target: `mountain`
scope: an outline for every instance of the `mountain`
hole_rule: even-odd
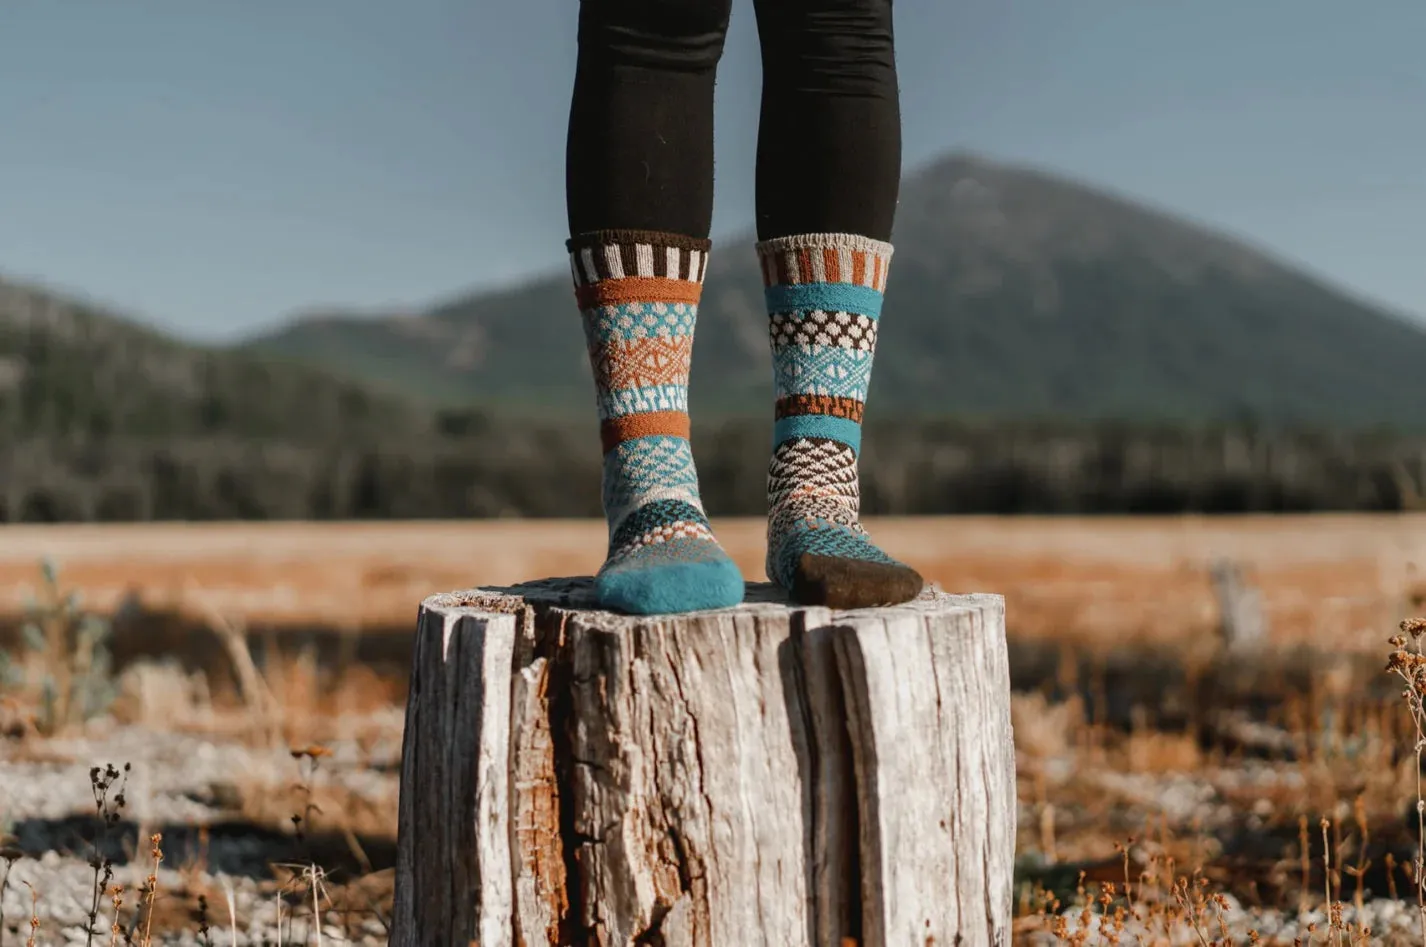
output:
[[[258,353],[186,345],[99,307],[39,287],[0,279],[0,439],[138,437],[172,438],[212,435],[294,441],[376,437],[393,430],[418,431],[430,424],[430,410],[397,395],[377,392],[363,382],[331,376],[325,370]]]
[[[445,338],[449,354],[475,370],[445,374],[420,341],[450,325],[434,317],[357,323],[376,334],[360,336],[335,319],[337,337],[408,354],[406,375],[384,375],[386,389],[443,379],[496,378],[520,411],[434,410],[428,402],[269,354],[182,344],[96,305],[38,287],[0,280],[0,522],[560,516],[599,516],[600,454],[582,353],[539,317],[568,299],[557,280],[480,303],[492,307],[488,334]],[[912,418],[888,412],[869,431],[860,469],[864,511],[881,514],[1207,512],[1406,508],[1419,503],[1426,453],[1421,436],[1204,425],[1067,423],[1005,417],[1017,402],[1005,397],[999,419]],[[727,423],[706,410],[694,414],[703,498],[718,515],[763,514],[770,415],[759,403],[757,417]],[[725,272],[713,308],[713,343],[704,346],[700,397],[762,397],[759,308]],[[927,391],[955,391],[958,380],[921,375],[917,348],[902,340],[879,367],[888,400],[914,398],[919,377]],[[565,349],[562,373],[524,345],[529,332],[543,332]],[[1376,381],[1355,355],[1339,395],[1346,404]],[[1416,337],[1381,352],[1382,380],[1395,381],[1396,358]],[[1379,385],[1354,403],[1393,405],[1390,389]],[[506,317],[521,304],[531,320],[523,332]],[[540,376],[558,381],[540,401]],[[394,331],[409,343],[404,350],[390,341]],[[1146,416],[1163,407],[1146,399]],[[1392,415],[1411,425],[1413,411]],[[1273,343],[1294,352],[1292,339]],[[1379,323],[1363,322],[1384,339]],[[535,406],[554,416],[531,417]]]
[[[1047,173],[954,154],[904,179],[870,408],[873,415],[911,414],[1174,421],[1246,420],[1333,426],[1423,425],[1421,375],[1426,363],[1426,330],[1361,301],[1246,244],[1130,200]],[[592,411],[592,395],[568,275],[562,270],[526,285],[454,299],[413,316],[366,318],[331,315],[298,321],[245,344],[249,350],[297,359],[439,402],[494,405],[561,414]],[[770,398],[770,367],[758,272],[748,236],[715,244],[700,315],[691,398],[700,412],[766,411]]]

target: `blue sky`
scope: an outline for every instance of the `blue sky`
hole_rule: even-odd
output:
[[[228,339],[312,307],[417,305],[471,287],[503,283],[563,265],[563,145],[574,53],[573,0],[0,0],[0,273],[71,289],[194,338]],[[1426,316],[1426,70],[1421,53],[1426,7],[1420,0],[1181,0],[896,0],[907,168],[956,147],[1068,173],[1212,223],[1403,312]],[[717,238],[750,224],[759,67],[750,4],[738,0],[719,84]]]

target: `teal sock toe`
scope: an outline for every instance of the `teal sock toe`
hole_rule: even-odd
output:
[[[627,613],[644,615],[671,614],[733,607],[743,600],[745,587],[743,578],[736,564],[725,555],[680,559],[656,552],[657,547],[643,547],[651,552],[631,554],[608,566],[595,579],[595,593],[602,607]]]
[[[698,508],[680,500],[658,500],[645,504],[625,519],[611,540],[609,556],[595,579],[595,593],[601,606],[633,614],[668,614],[731,607],[743,601],[744,581],[737,566],[715,540],[707,520]]]

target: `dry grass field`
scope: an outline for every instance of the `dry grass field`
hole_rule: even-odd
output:
[[[1226,556],[1243,564],[1263,594],[1278,636],[1335,647],[1376,649],[1402,598],[1426,583],[1426,515],[1326,516],[1214,518],[926,518],[871,520],[869,528],[886,547],[950,591],[996,591],[1007,595],[1014,634],[1095,643],[1169,639],[1215,620],[1206,566],[1213,557]],[[357,631],[406,627],[420,598],[434,591],[560,575],[588,574],[599,567],[605,540],[603,523],[588,521],[489,521],[464,523],[182,524],[0,528],[0,614],[17,611],[44,556],[63,564],[66,577],[98,610],[110,607],[131,591],[151,605],[203,612],[214,607],[266,626],[320,625]],[[716,522],[717,533],[750,580],[763,580],[763,524],[756,519]]]
[[[390,894],[405,655],[418,601],[435,591],[594,571],[604,543],[600,522],[367,523],[0,527],[0,697],[0,944],[87,943],[86,924],[99,943],[381,943]],[[1400,676],[1384,670],[1399,622],[1426,609],[1426,515],[1154,519],[936,518],[869,522],[874,537],[949,591],[1001,591],[1008,601],[1020,800],[1018,943],[1421,943],[1417,731]],[[1261,595],[1271,631],[1268,645],[1250,658],[1222,654],[1209,562],[1231,558]],[[730,520],[714,525],[749,579],[762,579],[762,523]],[[79,610],[115,620],[97,648],[61,600],[72,589],[84,593]],[[39,563],[57,564],[59,598],[50,598]],[[22,617],[38,595],[38,632],[21,632]]]

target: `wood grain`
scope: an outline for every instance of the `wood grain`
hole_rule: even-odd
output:
[[[703,947],[730,944],[841,947],[846,937],[866,946],[1009,943],[1015,802],[1003,601],[996,595],[950,596],[933,587],[905,606],[849,612],[791,606],[772,585],[754,584],[738,608],[676,616],[629,617],[594,609],[588,580],[576,577],[434,596],[422,605],[404,755],[396,926],[391,943],[513,945],[592,944]],[[502,781],[490,768],[502,763],[510,777]]]

